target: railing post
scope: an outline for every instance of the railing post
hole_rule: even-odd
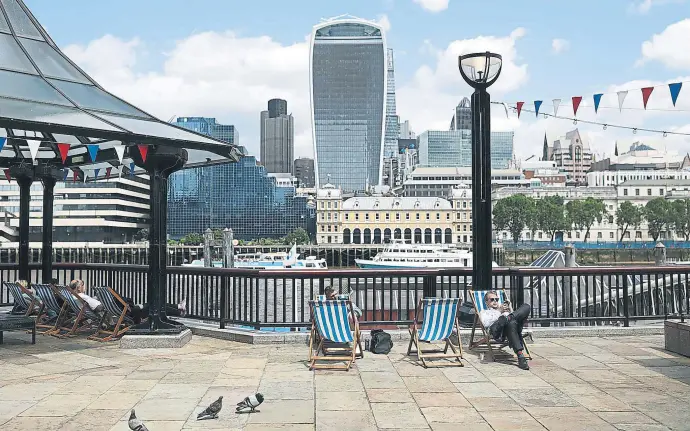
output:
[[[515,308],[525,303],[524,296],[524,277],[520,276],[518,272],[511,269],[512,274],[511,279],[511,290],[514,290],[515,294],[514,300],[515,302]]]
[[[220,309],[220,326],[219,324],[220,329],[225,329],[225,321],[227,317],[227,283],[226,281],[228,277],[224,275],[221,276]]]
[[[628,275],[623,275],[623,291],[624,301],[623,305],[624,319],[624,327],[629,327],[629,297],[628,299],[629,294],[628,289],[629,289],[628,284]]]
[[[436,274],[432,275],[427,275],[423,276],[423,298],[432,298],[436,297],[437,293],[437,278]]]

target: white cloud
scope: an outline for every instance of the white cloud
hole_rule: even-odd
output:
[[[648,13],[652,8],[657,6],[672,3],[684,3],[686,0],[638,0],[640,1],[635,1],[629,4],[628,9],[629,12],[643,15]]]
[[[447,9],[449,5],[449,0],[412,0],[423,8],[431,12],[440,12]]]
[[[568,41],[564,39],[557,38],[552,40],[552,53],[555,54],[559,54],[569,49],[570,45],[569,41]]]
[[[387,15],[383,14],[378,16],[377,20],[374,20],[383,28],[384,32],[388,32],[391,28],[391,24],[389,19]]]
[[[690,70],[690,51],[681,47],[686,46],[689,39],[690,31],[690,17],[667,26],[660,34],[654,34],[650,40],[644,42],[641,47],[642,57],[638,62],[638,66],[649,61],[658,61],[662,63],[667,67],[673,69]]]

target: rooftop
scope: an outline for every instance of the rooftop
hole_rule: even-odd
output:
[[[639,180],[628,180],[621,183],[620,186],[680,186],[690,186],[690,179],[641,179]]]
[[[429,210],[452,209],[450,202],[446,199],[431,197],[357,197],[351,198],[343,202],[342,210],[383,210],[387,209],[402,210]]]
[[[390,355],[365,354],[349,372],[309,371],[306,366],[307,345],[251,345],[194,336],[190,343],[179,349],[119,349],[117,344],[89,342],[82,337],[64,340],[41,336],[32,346],[26,333],[5,333],[5,344],[0,345],[0,368],[3,378],[0,390],[0,426],[7,430],[48,429],[128,430],[127,419],[132,408],[150,430],[225,429],[263,430],[270,429],[308,430],[353,429],[361,431],[410,428],[440,430],[470,429],[475,430],[590,430],[607,431],[640,429],[651,430],[688,429],[690,410],[683,408],[690,396],[690,360],[663,350],[663,335],[572,338],[536,338],[529,346],[533,357],[530,371],[518,370],[512,357],[505,355],[496,362],[485,362],[474,352],[465,352],[464,368],[423,369],[405,354],[408,342],[396,339]],[[258,413],[237,415],[233,404],[258,391],[266,397]],[[195,416],[222,394],[224,405],[218,419],[198,422]]]
[[[415,176],[471,176],[471,167],[416,167],[410,175]],[[521,176],[522,172],[515,169],[491,169],[492,176]]]

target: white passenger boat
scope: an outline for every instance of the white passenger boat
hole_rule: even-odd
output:
[[[289,252],[263,253],[241,254],[235,255],[234,264],[235,268],[255,269],[266,270],[327,270],[327,265],[325,259],[318,259],[314,256],[310,256],[300,260],[294,245]],[[204,266],[204,260],[196,260],[190,264],[186,264],[182,266]],[[222,267],[222,262],[213,261],[213,267]]]
[[[394,240],[386,248],[372,259],[355,259],[355,263],[359,268],[368,269],[389,269],[442,268],[472,268],[472,253],[466,249],[459,248],[451,244],[412,244],[406,243],[401,240]],[[497,265],[492,262],[492,267]]]

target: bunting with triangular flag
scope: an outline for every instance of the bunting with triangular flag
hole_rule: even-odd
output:
[[[131,162],[130,165],[130,176],[134,176],[135,163],[133,162]]]
[[[73,181],[76,182],[77,182],[78,178],[78,171],[75,167],[75,169],[73,169]]]
[[[27,143],[29,147],[30,153],[32,158],[35,162],[38,152],[41,142],[40,140],[27,139]]]
[[[646,87],[641,89],[643,100],[643,105],[645,110],[646,110],[648,101],[654,89],[654,87]]]
[[[63,163],[64,164],[66,163],[66,159],[70,148],[70,144],[68,143],[57,143],[58,150]]]
[[[66,181],[69,173],[69,169],[64,169],[63,172],[63,181]]]
[[[83,182],[86,183],[89,175],[90,170],[89,170],[82,168],[83,176]]]
[[[118,157],[119,162],[122,163],[123,161],[125,149],[125,146],[123,145],[115,145],[114,148]]]
[[[543,102],[544,101],[539,100],[535,100],[537,101],[534,101],[535,111],[535,116],[539,117],[538,116],[539,114],[539,110]]]
[[[95,168],[94,171],[94,179],[97,179],[98,177],[99,171],[100,173],[100,168]]]
[[[682,87],[682,82],[677,82],[679,83],[672,83],[668,84],[672,99],[673,104],[675,107],[677,99]]]
[[[517,102],[517,113],[518,119],[520,118],[520,114],[523,106],[524,104],[524,102]]]
[[[622,112],[622,107],[625,99],[628,93],[628,91],[618,91],[617,94],[618,97],[619,111]]]
[[[139,144],[137,146],[139,150],[141,156],[144,163],[146,162],[148,151],[149,149],[147,145]]]
[[[99,149],[99,145],[95,144],[88,144],[87,147],[88,152],[90,156],[92,162],[96,162],[97,156]]]
[[[4,170],[5,177],[9,183],[10,181],[11,183],[11,174],[8,168]]]
[[[111,175],[112,167],[107,167],[106,170],[106,179],[109,179]]]
[[[7,140],[7,138],[5,137],[0,137],[0,151],[2,151]]]
[[[572,98],[573,108],[574,116],[577,116],[577,112],[579,108],[582,98],[581,96],[575,96],[573,97]]]
[[[598,111],[598,110],[603,93],[598,93],[600,94],[594,94],[593,96],[595,112],[596,114]]]
[[[562,99],[553,99],[554,116],[557,116],[559,105],[560,107],[561,100]]]

